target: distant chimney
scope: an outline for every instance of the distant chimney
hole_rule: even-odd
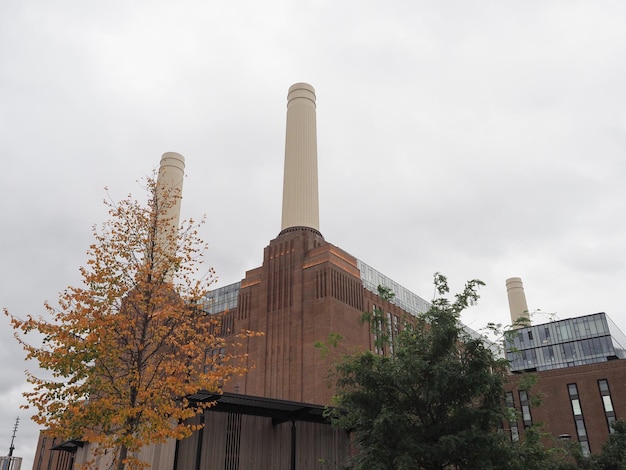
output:
[[[319,216],[318,193],[316,118],[316,97],[314,88],[310,85],[305,83],[298,83],[291,86],[288,93],[284,172],[282,220],[281,231],[296,227],[304,227],[313,229],[319,232]]]
[[[170,259],[175,255],[177,246],[177,237],[180,219],[180,213],[185,164],[183,155],[173,152],[167,152],[162,155],[158,176],[156,190],[158,217],[158,227],[157,242],[158,250],[162,252],[166,258]],[[168,280],[171,280],[173,273],[168,273]]]
[[[520,277],[514,277],[506,280],[506,284],[511,320],[514,325],[514,328],[518,328],[526,326],[530,326],[530,316],[527,304],[522,281]],[[520,321],[520,319],[525,319],[525,321]]]

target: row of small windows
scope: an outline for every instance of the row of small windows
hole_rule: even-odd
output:
[[[572,412],[574,417],[575,425],[577,433],[577,437],[582,449],[583,455],[588,456],[590,453],[590,449],[583,414],[578,393],[578,389],[576,383],[567,384]]]
[[[374,342],[374,350],[376,354],[384,355],[388,352],[393,355],[394,351],[394,344],[400,331],[400,318],[390,312],[388,312],[381,316],[372,318],[376,323],[373,328]],[[375,315],[383,311],[376,306],[376,305],[372,305],[372,311]],[[380,338],[383,334],[386,338]]]
[[[518,348],[522,348],[530,346],[538,346],[553,343],[565,342],[575,340],[611,334],[606,318],[605,314],[594,314],[589,316],[565,320],[560,321],[528,328],[521,329],[515,337],[509,339],[509,346],[514,346]]]
[[[610,433],[616,432],[615,431],[612,426],[612,423],[617,420],[615,413],[611,396],[609,388],[608,381],[604,379],[598,381],[599,388],[602,399],[603,407],[605,414]]]
[[[241,286],[241,282],[238,282],[213,290],[207,293],[203,303],[203,310],[207,313],[211,314],[218,313],[228,310],[233,310],[237,308],[237,304],[239,293]]]
[[[606,361],[609,358],[613,357],[616,353],[610,336],[604,336],[528,349],[515,350],[507,352],[507,357],[511,363],[511,369],[514,371],[535,368],[538,370],[546,370],[561,367],[586,364]]]
[[[577,439],[581,446],[583,455],[587,456],[590,454],[590,450],[583,411],[577,385],[576,383],[569,383],[567,387],[568,394],[577,435]],[[608,382],[606,379],[600,379],[597,383],[605,414],[607,426],[610,433],[615,432],[611,424],[617,419],[614,410]],[[522,422],[525,428],[531,426],[533,422],[528,394],[525,390],[518,391]],[[510,434],[512,441],[519,441],[519,429],[517,423],[517,418],[513,417],[509,423]],[[506,392],[506,406],[512,411],[516,411],[514,395],[513,392]]]
[[[357,266],[360,272],[361,280],[365,289],[376,294],[378,293],[378,287],[383,286],[388,287],[395,295],[391,302],[406,311],[414,315],[418,315],[429,310],[430,303],[381,273],[365,263],[357,259]]]

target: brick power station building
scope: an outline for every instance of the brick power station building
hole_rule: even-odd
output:
[[[288,90],[282,220],[278,235],[265,246],[262,265],[246,272],[241,282],[215,290],[207,298],[206,309],[208,313],[225,313],[224,328],[234,332],[244,329],[263,332],[264,336],[248,339],[244,345],[253,369],[245,376],[235,379],[225,388],[222,396],[199,392],[197,400],[218,400],[217,404],[199,418],[206,426],[189,439],[147,449],[143,457],[151,463],[153,469],[243,469],[252,468],[285,469],[334,468],[344,462],[349,452],[349,437],[344,431],[332,429],[322,416],[324,406],[329,404],[332,393],[327,380],[330,364],[314,346],[316,341],[325,340],[331,332],[342,334],[342,351],[374,349],[368,326],[361,323],[362,313],[376,305],[384,307],[392,323],[399,326],[407,316],[428,310],[428,303],[338,247],[325,240],[319,226],[317,167],[316,100],[314,89],[309,84],[297,83]],[[164,155],[161,168],[173,172],[166,179],[181,191],[184,161],[181,155],[169,153]],[[75,452],[75,462],[84,461],[89,454],[89,443],[67,442],[56,446],[58,452]],[[390,287],[396,295],[394,303],[383,302],[376,293],[380,284]],[[35,470],[45,469],[46,458],[35,457]]]
[[[361,313],[379,305],[386,312],[392,331],[408,317],[427,311],[429,303],[338,247],[325,240],[319,228],[315,91],[309,84],[297,83],[288,90],[282,221],[279,233],[264,249],[262,266],[247,271],[240,282],[213,291],[207,299],[207,313],[225,313],[224,324],[230,331],[250,330],[264,332],[264,336],[246,340],[244,347],[254,368],[245,376],[234,379],[221,396],[200,392],[195,398],[199,400],[217,400],[217,404],[198,418],[206,427],[186,440],[147,448],[142,457],[158,470],[320,469],[335,468],[344,463],[349,452],[349,437],[344,431],[332,429],[322,416],[324,405],[329,404],[332,392],[327,383],[329,363],[313,345],[333,333],[341,334],[340,352],[375,349],[368,326],[361,323]],[[557,416],[532,409],[532,418],[549,421],[548,430],[583,440],[576,432],[577,420],[570,384],[580,384],[578,397],[587,396],[587,381],[598,385],[597,401],[606,403],[606,390],[599,380],[606,380],[610,388],[614,418],[626,417],[626,397],[624,393],[626,361],[619,360],[545,372],[539,370],[538,390],[546,388],[543,410],[560,410]],[[587,438],[593,452],[608,435],[607,427],[597,430],[591,414],[606,415],[596,406],[582,401],[587,425]],[[511,424],[512,438],[517,438],[528,421],[522,390],[515,388],[517,375],[513,375],[509,391],[510,405],[518,408],[525,421]],[[52,455],[70,453],[81,463],[89,454],[89,443],[68,442],[58,445]],[[50,447],[41,444],[33,470],[45,470]],[[181,178],[173,178],[182,190],[183,158],[176,154],[166,154],[168,160],[174,159]],[[379,284],[389,288],[396,294],[392,304],[376,295]],[[508,298],[519,297],[519,292],[513,289]],[[522,373],[531,367],[513,371]],[[520,334],[529,336],[525,328]]]

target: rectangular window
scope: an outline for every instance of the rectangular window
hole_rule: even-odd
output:
[[[507,407],[512,408],[516,407],[515,406],[514,401],[514,397],[512,392],[506,392],[506,401]]]
[[[381,355],[383,354],[383,350],[380,345],[380,338],[378,332],[380,328],[379,319],[377,319],[377,315],[379,311],[378,307],[374,304],[372,304],[372,326],[374,345],[374,349],[375,353]]]
[[[515,416],[515,409],[514,396],[512,392],[506,392],[506,405],[511,411],[513,416],[509,422],[511,439],[514,442],[519,441],[519,430]]]
[[[204,373],[207,373],[211,371],[215,371],[219,369],[223,362],[224,357],[226,352],[225,348],[221,347],[222,348],[218,348],[208,349],[205,353],[205,358]]]
[[[574,343],[566,343],[562,345],[563,349],[564,357],[571,360],[572,358],[573,360],[576,356],[576,349]]]
[[[390,354],[394,354],[394,341],[395,339],[393,331],[393,316],[389,311],[387,314],[387,327],[388,339]]]
[[[568,392],[569,396],[576,428],[578,440],[580,443],[583,451],[583,455],[588,456],[590,452],[586,428],[583,415],[583,411],[578,393],[577,385],[573,383],[567,385]]]
[[[519,391],[519,396],[522,413],[522,417],[523,421],[525,427],[528,427],[532,425],[532,417],[531,413],[529,400],[527,392],[528,391],[522,390]]]
[[[602,397],[603,401],[603,404],[605,412],[614,412],[611,397],[608,395],[606,395]]]
[[[607,422],[610,432],[610,433],[614,433],[615,431],[612,426],[612,423],[617,420],[616,419],[614,416],[608,416],[607,418]]]
[[[567,324],[562,324],[564,325],[560,325],[559,330],[562,340],[568,340],[572,338],[572,336],[569,325]]]
[[[614,409],[610,392],[608,381],[605,379],[598,380],[598,385],[601,397],[608,429],[610,433],[614,433],[615,431],[611,425],[616,419],[616,415]]]
[[[601,393],[604,392],[609,392],[608,383],[609,382],[605,379],[601,379],[603,380],[598,380],[598,383]]]

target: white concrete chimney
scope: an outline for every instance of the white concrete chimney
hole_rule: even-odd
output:
[[[156,190],[158,218],[159,218],[158,224],[157,243],[158,249],[167,259],[171,259],[176,254],[178,229],[180,221],[180,213],[185,164],[183,155],[173,152],[167,152],[162,155],[157,181]],[[168,278],[171,282],[172,273],[168,273]]]
[[[283,196],[282,219],[281,230],[296,227],[307,227],[319,231],[318,175],[317,170],[316,104],[316,97],[314,88],[310,85],[305,83],[296,83],[289,88],[287,110]]]
[[[512,324],[515,324],[514,328],[518,328],[526,326],[530,326],[530,317],[522,281],[520,277],[514,277],[506,280],[506,286]],[[525,318],[527,321],[520,322],[520,318]]]

